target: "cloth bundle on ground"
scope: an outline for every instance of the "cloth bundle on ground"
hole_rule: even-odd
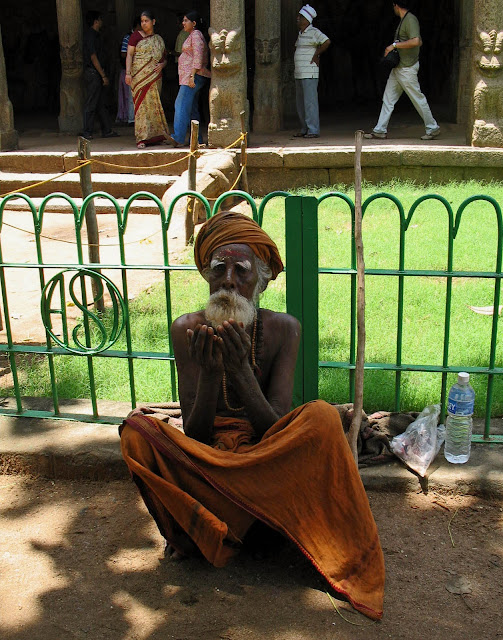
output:
[[[208,561],[218,567],[226,564],[239,550],[243,537],[256,519],[279,531],[294,543],[335,590],[344,595],[357,610],[374,619],[381,618],[384,586],[384,562],[376,527],[360,477],[344,433],[338,411],[324,401],[315,401],[299,407],[282,418],[268,430],[258,443],[254,438],[254,432],[249,422],[239,418],[216,418],[212,446],[187,438],[182,431],[159,419],[144,414],[129,416],[121,427],[121,445],[124,458],[161,533],[171,545],[181,553],[191,552],[196,545]]]

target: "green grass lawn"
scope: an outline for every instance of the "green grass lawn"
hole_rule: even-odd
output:
[[[442,364],[446,281],[440,277],[409,277],[405,279],[402,363],[438,365]],[[453,280],[449,365],[463,367],[488,365],[492,317],[476,314],[468,307],[493,305],[494,280],[482,278],[458,278]],[[386,276],[367,276],[366,284],[366,362],[396,363],[397,302],[398,278]],[[350,333],[350,276],[323,274],[319,276],[320,338],[319,360],[348,362]],[[405,241],[405,269],[443,270],[447,268],[448,219],[445,207],[437,201],[429,200],[421,204],[412,217]],[[476,202],[465,209],[454,245],[453,270],[495,271],[498,230],[494,208],[486,202]],[[362,222],[366,267],[370,269],[397,269],[399,265],[399,215],[396,206],[388,200],[377,200],[369,205]],[[321,203],[319,211],[319,267],[350,268],[351,224],[349,207],[342,200],[331,198]],[[169,351],[164,286],[155,286],[130,303],[133,350]],[[364,184],[363,199],[382,191],[393,194],[401,201],[407,214],[413,202],[422,195],[433,193],[441,194],[451,205],[455,213],[465,199],[475,194],[489,195],[503,204],[503,183],[480,184],[473,182],[423,186],[397,182],[376,186]],[[137,398],[141,401],[162,401],[170,398],[170,366],[164,361],[137,360],[134,364]],[[402,374],[401,391],[402,410],[417,410],[440,400],[441,374],[411,372]],[[98,398],[130,401],[127,362],[109,358],[94,358]],[[203,307],[207,296],[207,286],[196,271],[171,274],[173,317]],[[59,395],[64,398],[89,397],[86,358],[56,356]],[[395,375],[391,372],[367,371],[365,375],[364,406],[366,411],[393,409]],[[46,396],[51,394],[47,362],[18,357],[23,396]],[[349,388],[347,371],[322,369],[320,373],[319,396],[329,401],[347,402]],[[277,243],[283,258],[285,254],[284,232],[285,212],[283,199],[274,199],[266,205],[263,227]],[[267,288],[260,305],[279,311],[286,311],[285,273]],[[476,392],[476,414],[484,415],[486,380],[480,375],[471,379]],[[503,414],[503,381],[497,375],[494,393],[493,415]],[[292,192],[298,195],[321,195],[330,191],[340,191],[355,199],[352,189],[336,186],[331,189],[305,189]],[[495,366],[503,366],[503,341],[500,330]],[[124,349],[126,340],[122,337],[113,349]],[[455,376],[449,376],[450,385]]]

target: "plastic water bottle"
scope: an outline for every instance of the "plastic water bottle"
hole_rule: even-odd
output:
[[[458,375],[458,381],[450,389],[448,397],[448,415],[446,421],[446,431],[444,453],[445,457],[449,462],[458,464],[467,462],[470,456],[472,428],[472,418],[474,407],[475,392],[469,383],[469,374],[461,371]]]

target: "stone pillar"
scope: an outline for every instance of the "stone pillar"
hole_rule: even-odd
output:
[[[244,0],[211,0],[210,9],[210,46],[212,75],[209,98],[210,120],[208,131],[208,142],[211,147],[227,146],[238,138],[241,131],[240,112],[244,110],[248,113],[245,34],[244,15]]]
[[[255,62],[253,130],[259,132],[275,132],[281,128],[281,78],[280,45],[281,0],[255,0]]]
[[[83,70],[82,51],[82,22],[80,0],[56,0],[62,72],[60,91],[60,100],[59,129],[61,133],[77,134],[82,131],[83,121],[83,102],[82,79]]]
[[[459,50],[458,73],[457,106],[456,122],[464,125],[465,129],[470,120],[470,129],[467,135],[467,143],[471,145],[471,136],[473,124],[470,117],[473,91],[471,89],[472,74],[473,42],[473,8],[474,0],[461,0],[459,8]]]
[[[503,147],[503,17],[500,0],[475,0],[473,25],[474,31],[473,80],[472,84],[473,90],[472,128],[471,145],[479,147]]]
[[[7,151],[17,149],[18,145],[18,135],[14,128],[14,123],[13,108],[8,96],[8,91],[6,71],[1,32],[0,30],[0,151]]]

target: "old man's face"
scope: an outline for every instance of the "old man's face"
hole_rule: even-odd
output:
[[[213,253],[209,269],[206,276],[210,286],[210,298],[205,309],[206,320],[215,327],[232,317],[238,322],[242,322],[246,328],[252,324],[255,314],[255,304],[258,293],[257,288],[258,278],[255,255],[248,245],[240,244],[230,244],[219,248]]]

